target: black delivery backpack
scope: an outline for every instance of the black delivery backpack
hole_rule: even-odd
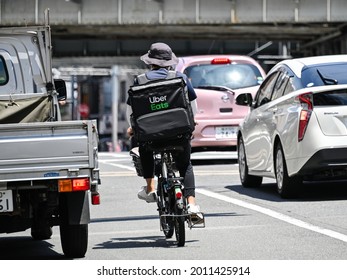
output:
[[[195,127],[193,114],[188,97],[188,93],[186,83],[182,77],[176,77],[176,71],[169,71],[166,79],[154,80],[148,80],[144,74],[137,76],[139,85],[131,86],[128,92],[130,104],[133,112],[131,118],[132,126],[136,140],[139,142],[162,142],[168,140],[172,140],[188,136],[190,137]]]

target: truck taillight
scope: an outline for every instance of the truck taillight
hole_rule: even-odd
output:
[[[81,191],[85,191],[90,189],[90,183],[89,178],[83,178],[81,179],[61,179],[58,184],[59,186],[59,192],[66,192]]]
[[[211,62],[211,64],[230,64],[231,62],[232,61],[228,58],[214,58]]]
[[[92,204],[93,205],[99,205],[100,203],[100,195],[97,191],[96,193],[92,193],[91,197],[92,201],[91,200]]]
[[[298,140],[299,142],[303,140],[312,112],[313,106],[312,98],[312,94],[310,93],[306,93],[299,95],[297,98],[301,104],[302,105],[302,109],[300,112],[299,124],[298,135]]]

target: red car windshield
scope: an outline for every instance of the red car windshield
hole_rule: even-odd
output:
[[[187,67],[184,72],[190,80],[194,88],[205,88],[209,86],[220,86],[227,87],[231,89],[236,89],[257,86],[263,81],[263,79],[260,72],[256,66],[249,64],[228,64],[224,65],[218,64],[201,64]]]

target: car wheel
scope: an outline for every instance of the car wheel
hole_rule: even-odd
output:
[[[277,190],[281,197],[284,198],[295,198],[298,196],[300,185],[302,184],[302,180],[300,176],[295,176],[289,177],[288,175],[286,163],[283,151],[281,144],[276,145],[276,149],[275,156],[276,154],[275,163],[276,180],[277,186]]]
[[[242,137],[239,139],[238,146],[238,158],[239,170],[240,180],[243,186],[246,187],[259,187],[262,183],[262,177],[250,175],[248,172],[248,169],[246,156],[244,144]]]

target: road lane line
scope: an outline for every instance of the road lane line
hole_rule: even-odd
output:
[[[99,162],[110,165],[116,167],[125,169],[130,170],[136,172],[136,169],[134,167],[126,166],[128,165],[118,164],[108,162],[104,162],[100,161]]]
[[[280,213],[266,208],[237,199],[218,194],[204,189],[196,189],[197,193],[227,202],[228,202],[241,207],[256,211],[269,216],[299,227],[315,232],[346,242],[347,242],[347,235],[342,234],[338,232],[320,227],[300,220]]]

